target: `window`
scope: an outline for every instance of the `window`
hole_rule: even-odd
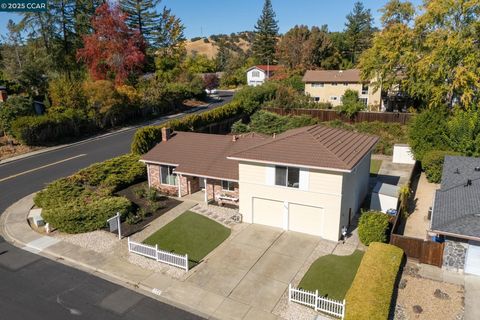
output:
[[[366,107],[368,104],[368,98],[359,98],[360,103],[361,101]]]
[[[260,72],[256,70],[252,71],[252,77],[260,77]]]
[[[338,100],[338,97],[336,96],[330,96],[330,100],[334,101]]]
[[[344,86],[348,86],[348,83],[343,83]]]
[[[275,169],[275,184],[281,186],[291,187],[295,188],[299,188],[299,180],[300,170],[299,168],[291,167],[276,166]]]
[[[368,94],[368,90],[369,88],[368,84],[362,84],[362,89],[361,94],[364,95]]]
[[[332,86],[337,86],[337,83],[331,83]]]
[[[235,183],[231,181],[222,180],[222,190],[227,191],[235,191]]]
[[[324,84],[322,83],[312,83],[311,86],[313,88],[324,87]]]
[[[316,96],[318,97],[313,97],[314,102],[319,102],[320,101],[320,97]]]
[[[167,185],[172,185],[176,186],[177,184],[177,177],[175,173],[172,171],[174,171],[174,167],[172,166],[166,166],[162,165],[161,168],[161,183]]]

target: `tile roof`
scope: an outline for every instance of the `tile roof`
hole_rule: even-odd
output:
[[[431,229],[436,231],[460,235],[461,236],[480,238],[480,171],[475,171],[475,167],[480,167],[480,158],[453,156],[445,156],[442,178],[441,189],[437,190],[435,194],[431,225]],[[467,183],[469,179],[471,183]]]
[[[362,82],[360,75],[360,69],[349,69],[347,70],[307,70],[303,78],[303,82],[315,82],[344,83],[358,83]]]
[[[169,140],[165,142],[161,142],[140,158],[146,162],[155,162],[176,165],[176,171],[182,173],[186,173],[194,175],[225,179],[226,180],[238,180],[238,161],[227,160],[227,155],[231,152],[236,152],[263,141],[266,137],[254,133],[239,135],[237,140],[233,142],[233,136],[187,132],[174,132]]]
[[[346,130],[318,125],[315,125],[291,130],[241,151],[230,153],[229,158],[237,160],[247,160],[274,163],[289,164],[301,166],[342,170],[348,171],[354,168],[357,163],[374,147],[378,140],[378,137]]]

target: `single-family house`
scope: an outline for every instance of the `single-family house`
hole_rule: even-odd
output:
[[[243,222],[259,224],[316,235],[336,242],[341,236],[342,227],[348,227],[351,220],[360,207],[367,193],[368,187],[371,152],[377,141],[377,137],[339,129],[317,125],[290,130],[284,133],[268,137],[254,133],[239,135],[219,135],[185,132],[171,132],[164,128],[162,134],[162,141],[140,159],[147,165],[149,186],[180,197],[198,192],[204,192],[204,200],[208,202],[230,203],[238,206]]]
[[[442,174],[441,188],[436,191],[432,208],[430,231],[435,234],[443,236],[445,240],[443,263],[445,268],[451,268],[480,275],[480,158],[457,156],[445,156]]]
[[[257,65],[252,67],[247,70],[247,84],[250,86],[256,86],[261,85],[268,79],[274,75],[275,73],[281,69],[281,66],[275,65]]]
[[[339,106],[341,103],[341,99],[347,90],[353,90],[358,92],[360,101],[361,101],[367,106],[373,106],[380,107],[382,103],[381,94],[381,89],[374,90],[374,86],[360,78],[360,69],[350,69],[348,70],[307,70],[302,80],[305,84],[305,94],[310,96],[316,102],[331,103],[333,107]]]

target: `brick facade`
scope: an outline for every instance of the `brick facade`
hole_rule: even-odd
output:
[[[207,179],[207,197],[208,201],[217,201],[218,203],[219,198],[221,195],[225,195],[229,197],[236,198],[238,199],[239,195],[239,190],[238,183],[234,181],[234,191],[227,191],[222,189],[222,182],[221,180],[211,179]],[[222,200],[222,202],[228,203],[231,204],[238,205],[238,201],[235,202]]]
[[[199,179],[198,177],[186,176],[181,176],[180,180],[181,188],[181,195],[182,197],[186,195],[195,193],[196,192],[200,191]]]
[[[148,175],[148,179],[150,187],[153,187],[165,194],[172,196],[178,196],[178,188],[177,186],[167,185],[161,184],[160,177],[160,165],[148,164],[147,163]]]

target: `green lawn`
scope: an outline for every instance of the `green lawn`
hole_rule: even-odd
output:
[[[370,175],[376,175],[380,169],[382,162],[382,160],[373,159],[371,160],[370,171]]]
[[[151,245],[158,244],[159,249],[181,254],[188,254],[189,260],[189,268],[196,265],[210,252],[223,242],[230,234],[230,229],[225,227],[218,223],[210,219],[190,211],[187,211],[147,238],[144,243]]]
[[[328,255],[318,258],[311,266],[300,282],[299,287],[307,290],[314,291],[318,289],[320,295],[339,300],[343,300],[354,279],[356,273],[364,253],[364,252],[357,250],[351,255],[347,256]]]

